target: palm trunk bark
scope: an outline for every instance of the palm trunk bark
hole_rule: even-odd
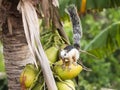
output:
[[[33,63],[32,57],[27,45],[26,39],[24,33],[21,17],[21,16],[17,10],[16,11],[17,7],[17,5],[16,1],[19,1],[17,0],[14,2],[16,3],[12,2],[11,5],[10,10],[9,10],[6,21],[3,25],[2,27],[3,31],[3,49],[5,62],[6,70],[8,81],[8,86],[9,90],[20,90],[20,85],[19,80],[20,74],[24,66],[29,63]]]

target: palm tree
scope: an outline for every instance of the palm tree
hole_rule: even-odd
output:
[[[2,9],[1,13],[0,11],[1,15],[2,18],[1,19],[3,24],[2,24],[3,46],[4,46],[3,49],[5,62],[6,70],[8,81],[8,86],[10,90],[20,90],[20,86],[19,79],[20,74],[24,66],[29,63],[33,63],[32,57],[27,44],[24,32],[22,23],[21,14],[18,12],[16,7],[19,0],[12,0],[12,2],[8,1],[10,0],[6,0],[4,1],[3,1],[1,5],[1,11]],[[4,20],[2,19],[3,17],[4,19]],[[2,12],[3,11],[5,12]]]

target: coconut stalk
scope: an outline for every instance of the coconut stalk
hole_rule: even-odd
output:
[[[27,39],[28,46],[33,56],[35,64],[37,67],[36,59],[37,57],[40,63],[41,69],[42,69],[44,78],[48,88],[48,90],[57,90],[56,84],[51,70],[50,67],[48,59],[44,51],[40,41],[39,32],[39,26],[37,14],[33,5],[31,4],[33,3],[28,0],[21,0],[18,5],[18,9],[22,14],[22,18],[23,22],[24,30],[26,37],[26,41]]]

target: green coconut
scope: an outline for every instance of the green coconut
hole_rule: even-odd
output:
[[[53,63],[58,59],[58,55],[59,49],[53,46],[49,48],[45,51],[45,52],[47,56],[49,61]]]
[[[72,63],[70,70],[67,69],[69,68],[65,68],[63,69],[62,65],[63,63],[61,59],[60,61],[56,62],[55,66],[54,67],[54,72],[63,80],[72,79],[76,77],[77,75],[78,77],[78,75],[82,70],[83,69],[82,66],[78,65],[73,65]]]

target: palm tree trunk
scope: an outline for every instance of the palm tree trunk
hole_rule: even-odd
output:
[[[6,70],[8,81],[8,86],[9,90],[20,90],[20,85],[19,80],[20,74],[24,66],[29,63],[33,63],[32,57],[27,45],[26,39],[24,33],[21,17],[21,16],[17,10],[16,11],[17,6],[16,8],[17,4],[16,1],[19,1],[17,0],[14,2],[16,3],[12,2],[11,5],[10,10],[9,10],[6,21],[3,25],[2,27],[3,31],[3,49],[5,62]]]

